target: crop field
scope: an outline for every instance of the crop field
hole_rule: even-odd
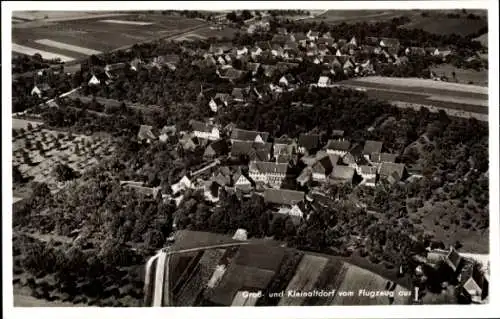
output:
[[[186,279],[179,293],[174,295],[174,305],[179,306],[193,306],[199,298],[207,283],[211,277],[217,265],[224,254],[224,250],[212,249],[203,252],[193,272]]]
[[[370,97],[390,101],[416,104],[457,111],[458,112],[468,112],[480,114],[488,114],[488,88],[485,87],[461,84],[420,79],[402,78],[368,77],[349,80],[341,82],[343,86],[350,87],[366,88],[366,94]]]
[[[219,305],[231,306],[232,302],[238,291],[251,289],[262,290],[266,288],[274,275],[273,271],[258,268],[239,265],[233,262],[229,267],[218,286],[214,288],[211,301]]]
[[[388,280],[369,271],[353,265],[349,265],[341,285],[338,286],[336,295],[333,299],[332,305],[377,305],[390,304],[389,297],[385,296],[376,296],[376,297],[360,295],[358,290],[363,289],[368,292],[386,291],[387,289]],[[412,296],[404,297],[399,296],[399,292],[405,289],[397,285],[394,291],[394,304],[408,304]],[[353,296],[343,296],[338,293],[341,292],[353,292]]]
[[[379,21],[387,20],[407,14],[412,13],[408,10],[328,10],[328,11],[315,17],[310,19],[306,19],[306,21],[313,21],[329,23],[340,23],[344,22],[349,23]]]
[[[43,57],[49,59],[59,55],[63,56],[66,61],[81,59],[91,54],[96,54],[156,38],[164,37],[205,25],[203,21],[176,16],[168,16],[156,14],[136,15],[129,14],[113,18],[93,17],[86,19],[70,20],[49,22],[31,27],[14,27],[12,31],[13,52],[32,55],[37,52],[41,53]]]
[[[330,258],[318,277],[317,282],[315,288],[321,290],[330,291],[338,288],[344,279],[345,275],[348,268],[346,263],[336,259]],[[312,297],[305,300],[304,304],[313,306],[328,305],[333,304],[334,296],[329,297]]]
[[[454,81],[453,76],[453,72],[455,72],[455,78],[458,83],[469,84],[470,81],[472,84],[487,87],[488,85],[488,70],[484,70],[478,71],[470,69],[462,69],[456,68],[451,65],[445,64],[433,67],[429,69],[439,76],[444,76],[449,77],[450,81]]]
[[[404,28],[411,28],[422,29],[425,31],[436,34],[447,35],[453,34],[453,33],[464,36],[477,32],[483,27],[487,26],[487,19],[474,20],[468,19],[465,17],[456,18],[438,17],[432,15],[428,17],[416,16],[411,19],[412,21],[407,24],[402,26]]]
[[[238,265],[242,265],[250,267],[256,267],[261,269],[270,270],[276,272],[279,268],[282,260],[284,256],[285,252],[281,247],[275,247],[263,245],[245,245],[240,247],[234,261],[234,263]]]
[[[322,271],[328,262],[328,258],[310,255],[305,255],[302,259],[298,266],[294,276],[285,291],[305,291],[303,292],[311,291],[315,286],[316,282]],[[278,305],[281,306],[294,306],[301,305],[305,301],[307,297],[290,297],[285,294],[281,299]]]
[[[26,177],[33,177],[35,182],[47,182],[50,189],[55,190],[59,189],[59,184],[52,175],[52,169],[59,163],[66,164],[77,172],[82,172],[98,162],[100,157],[112,155],[115,147],[111,141],[98,138],[81,135],[70,135],[67,133],[38,128],[34,128],[23,133],[19,130],[15,130],[17,135],[13,136],[13,165],[18,167],[21,173]],[[20,123],[21,119],[15,122]],[[18,127],[20,124],[14,125]]]

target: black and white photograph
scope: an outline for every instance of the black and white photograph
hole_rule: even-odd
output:
[[[466,308],[473,317],[494,304],[499,292],[489,280],[498,281],[498,119],[498,3],[489,1],[419,2],[392,1],[377,9],[376,3],[296,2],[256,2],[180,2],[176,6],[163,2],[150,5],[89,2],[73,7],[71,2],[54,3],[50,6],[13,5],[2,19],[2,57],[4,81],[2,87],[3,202],[4,276],[10,310],[38,307],[63,309],[71,317],[86,308],[205,307],[193,313],[237,307],[239,316],[251,316],[244,306],[276,311],[287,306],[303,306],[287,313],[307,315],[308,306],[335,306],[332,311],[358,306],[375,306],[380,311],[404,305],[403,317],[425,316],[420,307],[457,305],[457,317]]]

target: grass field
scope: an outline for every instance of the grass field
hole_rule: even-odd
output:
[[[462,69],[456,68],[451,65],[447,64],[438,65],[429,69],[434,72],[439,76],[443,75],[449,77],[450,81],[454,81],[453,76],[453,72],[455,72],[458,83],[469,84],[467,83],[471,82],[475,85],[483,86],[488,87],[488,70],[477,71],[470,69]]]
[[[304,19],[309,22],[313,21],[329,23],[340,23],[344,22],[349,23],[363,22],[378,21],[387,20],[407,14],[412,13],[408,10],[329,10],[322,14],[310,19]]]
[[[281,262],[284,256],[285,252],[281,247],[275,247],[264,245],[246,245],[240,247],[234,261],[238,265],[242,265],[250,267],[256,267],[260,269],[270,270],[274,272],[278,270]]]
[[[176,232],[175,237],[175,243],[171,247],[172,250],[178,250],[194,248],[221,244],[234,243],[241,243],[240,241],[234,240],[229,236],[221,234],[184,230]]]
[[[104,52],[155,38],[165,37],[178,32],[205,25],[203,21],[176,16],[169,16],[156,14],[132,15],[123,15],[116,19],[105,19],[95,16],[85,19],[50,22],[33,26],[12,28],[12,40],[14,44],[19,45],[12,50],[17,53],[31,54],[39,50],[44,58],[49,58],[53,55],[63,55],[66,60],[73,59],[80,59],[97,52]]]
[[[285,296],[280,299],[279,306],[293,306],[302,305],[307,297],[292,297],[287,295],[288,290],[289,291],[307,292],[312,291],[321,272],[328,262],[328,258],[310,255],[305,255],[302,259],[297,268],[294,276],[287,287],[285,292]]]
[[[425,31],[436,34],[449,35],[454,33],[460,35],[465,36],[479,31],[482,27],[487,26],[487,20],[483,19],[479,20],[470,20],[465,17],[455,18],[448,18],[442,15],[433,13],[429,17],[415,16],[411,18],[411,22],[402,26],[404,28],[409,28],[422,29]]]

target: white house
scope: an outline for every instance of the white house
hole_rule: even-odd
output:
[[[248,48],[246,47],[242,47],[244,48],[238,49],[236,51],[237,56],[242,56],[248,54]]]
[[[265,184],[269,184],[270,186],[279,188],[286,177],[286,175],[288,168],[288,164],[276,163],[272,162],[252,161],[249,166],[249,172],[250,178],[256,182],[260,182]]]
[[[248,236],[247,230],[240,228],[241,229],[237,229],[237,230],[232,238],[232,239],[236,240],[245,241],[247,240],[247,236]]]
[[[251,51],[251,57],[254,59],[262,54],[263,50],[259,47],[256,48]]]
[[[319,32],[310,30],[306,35],[309,40],[311,41],[315,41],[319,39]]]
[[[90,80],[89,80],[88,84],[91,85],[99,85],[100,83],[99,79],[98,79],[94,74]]]
[[[187,176],[185,176],[181,178],[181,180],[177,183],[172,185],[171,188],[174,195],[181,191],[182,190],[193,188],[193,184],[192,183]]]
[[[209,103],[209,106],[212,112],[217,112],[218,110],[218,106],[216,102],[215,102],[213,98],[212,98]]]
[[[207,124],[199,121],[191,121],[191,127],[192,125],[194,135],[199,138],[203,139],[212,140],[216,140],[220,139],[220,132],[218,128],[216,126]]]
[[[318,87],[329,87],[332,83],[331,79],[329,77],[325,76],[320,76],[319,80],[318,81]]]
[[[351,40],[350,39],[349,44],[356,46],[357,46],[357,41],[355,37],[353,36]]]

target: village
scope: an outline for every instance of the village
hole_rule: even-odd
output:
[[[62,110],[75,109],[110,121],[122,119],[128,111],[140,113],[132,135],[126,137],[141,150],[170,149],[174,161],[184,161],[186,153],[195,158],[197,164],[182,171],[171,184],[145,178],[118,180],[121,189],[138,193],[142,200],[159,203],[161,208],[172,206],[191,217],[202,208],[208,216],[225,207],[228,196],[247,202],[262,200],[274,220],[278,217],[284,227],[283,246],[293,242],[305,225],[320,223],[326,212],[342,210],[346,202],[364,214],[355,218],[385,222],[379,231],[357,231],[360,225],[349,225],[357,230],[344,236],[348,228],[337,226],[336,217],[329,217],[326,229],[337,239],[330,241],[331,251],[348,258],[357,248],[362,252],[376,246],[377,254],[359,253],[373,264],[380,263],[399,277],[412,276],[414,286],[424,287],[438,282],[443,291],[450,285],[457,287],[465,303],[488,303],[489,262],[478,264],[476,254],[462,254],[456,245],[439,245],[411,234],[414,225],[407,226],[409,205],[396,206],[394,216],[384,216],[388,213],[369,204],[375,201],[375,195],[365,202],[363,192],[387,196],[395,189],[405,189],[421,180],[438,179],[420,165],[408,165],[408,152],[398,151],[387,140],[355,137],[347,125],[317,126],[304,131],[297,123],[293,134],[276,134],[271,129],[259,130],[259,121],[235,124],[224,115],[238,111],[259,117],[255,110],[269,101],[284,101],[289,112],[315,110],[316,102],[309,99],[290,99],[295,92],[347,94],[346,100],[357,94],[362,95],[367,89],[344,86],[344,80],[392,74],[400,77],[411,76],[445,82],[452,80],[425,67],[415,73],[416,66],[449,63],[461,49],[453,45],[436,47],[412,45],[402,39],[368,36],[361,39],[350,34],[335,39],[330,32],[315,31],[301,32],[281,27],[273,28],[265,18],[245,23],[240,30],[241,40],[215,39],[195,41],[178,40],[161,43],[158,54],[133,56],[140,48],[132,48],[100,58],[92,55],[77,74],[65,73],[64,68],[50,68],[36,72],[30,94],[40,106]],[[50,169],[56,164],[68,164],[80,175],[112,157],[119,147],[115,140],[121,133],[112,132],[104,138],[86,138],[84,134],[60,133],[43,125],[15,131],[15,163],[21,174],[34,176],[36,181],[50,183],[50,190],[55,194],[66,187],[65,183],[55,183]],[[190,114],[186,126],[170,114],[168,121],[153,125],[147,116],[161,113],[169,94],[181,92],[171,104],[202,109],[198,114]],[[400,226],[412,256],[394,257],[384,251],[387,227]],[[175,210],[172,214],[171,236],[161,235],[167,248],[175,241],[175,234],[186,228]],[[384,123],[399,123],[407,120],[384,115],[375,118],[363,129],[367,136]],[[253,233],[240,224],[232,239],[244,242],[252,239]],[[422,140],[430,144],[426,127],[407,143],[420,146]],[[466,63],[484,63],[484,52],[468,52]],[[191,83],[181,83],[187,67],[201,74]],[[60,87],[48,83],[59,77],[70,90],[60,95]],[[221,28],[228,24],[225,14],[215,18],[214,22]],[[18,114],[19,118],[43,117],[28,110]],[[168,92],[164,88],[172,78],[178,91]],[[381,243],[367,244],[367,236],[377,238],[383,232]],[[435,118],[448,124],[447,112],[439,112]],[[422,247],[425,241],[425,250],[413,255],[414,246]],[[330,119],[316,113],[317,121],[326,122]],[[391,249],[397,250],[398,243],[391,243]],[[308,247],[313,247],[308,233]],[[22,150],[23,146],[37,155]],[[267,239],[274,237],[263,231]],[[293,222],[289,228],[284,220]],[[425,208],[423,203],[414,211]],[[62,115],[57,121],[66,121]]]

